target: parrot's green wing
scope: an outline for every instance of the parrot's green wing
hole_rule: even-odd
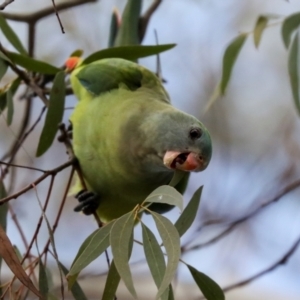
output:
[[[116,89],[123,88],[134,91],[142,87],[150,89],[163,96],[160,98],[165,102],[169,102],[169,96],[163,87],[159,78],[153,73],[143,67],[132,62],[117,58],[115,59],[103,59],[81,67],[73,74],[71,79],[73,87],[77,85],[76,89],[79,89],[77,81],[81,87],[81,94],[83,96],[82,90],[83,88],[91,94],[93,98],[102,94]],[[80,99],[91,99],[91,97],[83,97],[81,96]],[[73,78],[76,77],[76,80]]]
[[[84,88],[85,88],[91,93],[96,96],[98,96],[103,93],[119,88],[120,84],[124,84],[129,90],[133,91],[142,86],[142,73],[138,68],[133,69],[125,70],[120,71],[118,66],[110,64],[92,64],[82,69],[77,75],[77,78]]]

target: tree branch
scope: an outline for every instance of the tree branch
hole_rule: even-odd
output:
[[[154,0],[153,2],[148,9],[144,14],[144,15],[140,17],[139,24],[139,35],[140,41],[142,41],[146,32],[147,27],[150,19],[152,15],[156,10],[160,4],[161,4],[162,0]]]
[[[49,6],[49,7],[40,10],[36,12],[24,15],[24,14],[3,13],[2,14],[3,17],[7,19],[15,21],[31,23],[35,23],[41,19],[53,14],[55,11],[53,10],[53,6]],[[71,2],[69,1],[57,4],[56,7],[57,11],[60,11],[68,9],[72,7],[83,5],[90,2],[96,2],[99,0],[75,0]]]
[[[54,175],[66,168],[72,165],[76,162],[76,159],[72,159],[67,162],[54,169],[48,171],[41,176],[32,183],[27,186],[21,190],[14,194],[6,197],[0,200],[0,205],[9,201],[12,199],[15,199],[26,192],[33,188],[46,178],[51,175]]]
[[[231,232],[240,224],[248,220],[257,214],[270,205],[278,201],[284,196],[288,193],[299,187],[300,187],[300,179],[298,179],[286,186],[274,197],[268,200],[260,206],[248,214],[228,224],[224,224],[222,225],[227,225],[229,226],[220,233],[208,241],[191,247],[187,248],[191,241],[189,241],[182,247],[186,251],[190,251],[199,249],[212,244],[220,240],[226,236]],[[197,232],[201,231],[203,228],[209,225],[214,225],[215,223],[210,221],[205,223],[200,227],[198,228]]]
[[[5,0],[0,6],[0,10],[4,10],[6,7],[7,6],[13,2],[15,1],[13,0]]]
[[[282,257],[266,269],[250,277],[249,278],[223,288],[223,291],[226,292],[233,289],[244,286],[245,285],[259,278],[272,271],[278,267],[287,263],[289,259],[295,252],[299,246],[300,244],[300,236],[299,236],[295,243],[292,246]]]

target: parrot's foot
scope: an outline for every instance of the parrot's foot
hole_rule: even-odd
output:
[[[82,190],[74,197],[81,203],[75,207],[73,211],[78,212],[82,211],[85,215],[90,215],[96,212],[97,208],[98,208],[100,199],[99,195],[98,195],[93,192],[85,190]]]

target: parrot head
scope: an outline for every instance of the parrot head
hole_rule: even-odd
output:
[[[167,149],[163,157],[163,162],[166,167],[174,170],[189,171],[197,172],[202,171],[207,167],[210,161],[212,153],[211,139],[209,134],[207,130],[202,123],[198,121],[197,123],[191,122],[184,125],[181,124],[180,128],[178,128],[178,137],[182,137],[177,140],[175,139],[171,148]]]
[[[151,120],[151,125],[149,125],[150,121],[145,128],[144,134],[155,132],[155,134],[151,136],[148,134],[148,139],[152,141],[152,145],[155,145],[154,149],[158,156],[161,166],[173,170],[179,170],[189,172],[196,172],[203,171],[209,164],[212,154],[212,146],[210,134],[203,124],[199,120],[192,116],[176,109],[172,107],[172,109],[168,109],[159,112],[149,117]]]

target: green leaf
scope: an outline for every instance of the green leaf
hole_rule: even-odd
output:
[[[169,290],[168,300],[175,300],[172,286],[170,283]]]
[[[222,95],[224,95],[231,76],[232,71],[234,64],[243,45],[247,37],[247,34],[241,34],[232,41],[229,45],[225,51],[223,58],[223,64],[222,77],[220,85],[220,90]]]
[[[157,54],[171,49],[177,45],[175,44],[164,44],[166,45],[148,46],[137,45],[133,46],[124,46],[105,49],[94,53],[89,56],[83,60],[82,64],[88,64],[94,61],[107,58],[121,58],[133,61],[137,60],[139,58],[145,57]]]
[[[268,18],[266,16],[262,15],[263,16],[259,16],[256,22],[254,30],[254,35],[253,33],[255,47],[258,48],[263,32],[267,26],[268,22]]]
[[[36,156],[40,156],[46,152],[52,144],[56,134],[58,130],[58,124],[61,123],[64,111],[65,93],[65,86],[64,77],[65,75],[63,71],[61,71],[55,76],[52,88],[50,94],[50,98],[48,110],[45,121],[44,126],[40,138],[37,150]]]
[[[48,282],[45,268],[41,260],[41,258],[39,258],[39,289],[40,293],[45,297],[46,300],[49,291]]]
[[[20,54],[12,52],[7,52],[6,54],[11,61],[17,65],[18,65],[24,68],[28,71],[31,71],[43,74],[55,74],[61,71],[60,69],[45,62],[31,58],[27,56]]]
[[[7,111],[7,125],[10,126],[12,122],[14,110],[13,101],[13,96],[10,89],[9,89],[6,94],[7,99],[6,101],[8,110]]]
[[[168,185],[163,185],[154,190],[150,195],[148,195],[144,202],[157,203],[165,203],[178,206],[181,211],[183,210],[183,198],[181,194],[174,188]]]
[[[203,186],[199,187],[201,188],[198,188],[182,213],[178,219],[175,224],[175,226],[180,236],[184,236],[183,235],[190,227],[194,221],[198,211]]]
[[[165,272],[166,266],[163,253],[161,248],[154,235],[142,222],[143,245],[145,256],[151,273],[157,287],[159,288],[163,280]],[[169,292],[167,288],[161,297],[162,300],[168,300]]]
[[[297,33],[293,40],[290,50],[289,54],[288,63],[288,68],[290,80],[291,87],[295,105],[299,114],[300,114],[300,108],[299,87],[299,33]]]
[[[0,206],[0,225],[6,233],[7,222],[8,203],[8,201]],[[3,181],[0,181],[0,199],[5,198],[7,195]],[[0,270],[1,272],[2,260],[2,256],[0,256]],[[0,295],[2,294],[1,283],[1,275],[0,278]]]
[[[117,9],[114,9],[111,17],[110,30],[109,34],[109,38],[108,47],[110,48],[114,46],[115,41],[118,31],[120,24],[120,17],[118,12]]]
[[[134,222],[134,213],[130,212],[117,219],[112,227],[110,234],[110,241],[112,253],[114,258],[114,262],[119,274],[124,282],[127,288],[130,292],[134,298],[138,298],[134,287],[131,273],[128,261],[129,260],[128,255],[130,251],[130,240],[133,234]]]
[[[115,295],[121,278],[115,266],[114,260],[113,262],[112,260],[109,271],[107,275],[106,282],[104,290],[102,297],[102,300],[113,300],[115,299]]]
[[[7,39],[14,47],[17,50],[24,55],[27,55],[27,51],[26,51],[18,37],[12,29],[8,24],[5,18],[0,13],[0,27],[2,32]]]
[[[14,95],[18,88],[21,81],[21,80],[19,77],[15,79],[10,86],[6,94],[6,101],[8,110],[7,113],[7,125],[10,126],[12,122],[13,119],[14,109],[13,99]]]
[[[10,62],[12,61],[4,54],[5,53],[0,52],[0,58],[5,61]]]
[[[175,187],[183,178],[183,177],[188,173],[180,170],[175,170],[174,174],[170,183],[169,184],[170,186]]]
[[[2,227],[4,231],[6,231],[7,221],[8,203],[8,201],[0,206],[0,224]],[[0,181],[0,199],[2,199],[6,197],[7,195],[3,181]],[[1,255],[0,257],[0,262],[1,260]]]
[[[0,81],[5,74],[8,68],[8,65],[4,59],[0,58]]]
[[[115,41],[114,46],[137,45],[140,43],[139,34],[139,24],[141,8],[142,4],[142,0],[128,0],[125,7],[122,17],[121,25],[119,28]]]
[[[22,256],[20,251],[16,245],[13,245],[13,247],[18,258],[21,263],[22,260]]]
[[[73,275],[77,277],[78,273],[98,257],[108,248],[110,243],[109,241],[109,237],[111,229],[115,221],[113,221],[93,232],[83,243],[79,250],[71,267],[70,271],[68,275],[68,279],[69,281]]]
[[[180,245],[180,238],[178,233],[176,229],[172,223],[166,218],[154,212],[151,212],[157,228],[160,235],[167,254],[168,260],[165,273],[157,294],[155,299],[159,299],[163,295],[165,291],[169,286],[177,270],[178,265],[181,252]]]
[[[209,277],[208,276],[189,265],[187,265],[188,268],[196,283],[207,300],[225,300],[225,296],[222,290],[218,284]]]
[[[7,105],[7,91],[3,92],[0,92],[0,115],[3,112]]]
[[[85,295],[83,291],[77,281],[75,281],[71,288],[71,292],[75,300],[86,300],[88,299]],[[60,267],[66,277],[69,272],[68,269],[60,262]]]
[[[70,54],[69,58],[70,57],[81,57],[82,56],[84,51],[82,49],[78,49],[74,51]]]
[[[292,33],[295,31],[300,24],[300,12],[293,14],[286,18],[283,23],[282,25],[281,32],[284,44],[287,49],[289,47]]]

